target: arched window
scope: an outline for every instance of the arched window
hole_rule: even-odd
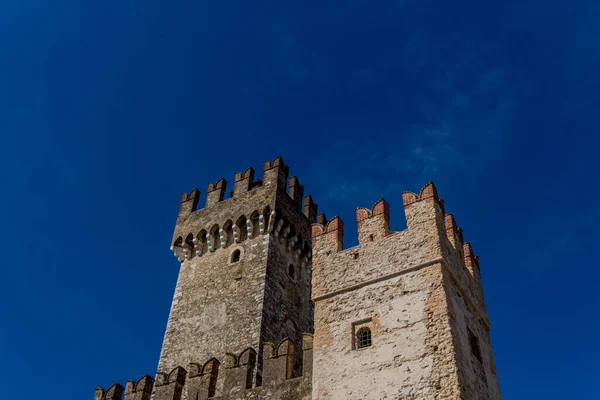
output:
[[[288,267],[288,276],[293,280],[297,279],[296,278],[295,273],[295,268],[293,264],[290,264]]]
[[[173,245],[175,247],[182,247],[183,243],[183,239],[181,236],[177,238]]]
[[[256,212],[253,212],[250,218],[250,222],[252,225],[252,236],[253,238],[258,236],[259,234],[260,236],[259,219],[259,215],[260,215],[258,211],[254,211]]]
[[[189,249],[193,249],[194,247],[193,239],[194,239],[192,232],[191,234],[190,232],[186,238],[185,243],[186,245]]]
[[[239,242],[241,242],[247,239],[247,221],[246,217],[242,215],[237,221],[236,224],[238,226],[239,230],[240,237]]]
[[[186,237],[185,241],[181,246],[186,259],[190,259],[194,254],[194,245],[193,241],[194,237],[192,233],[189,233]]]
[[[223,228],[225,232],[226,236],[227,242],[222,244],[223,247],[226,247],[232,244],[234,240],[233,235],[233,231],[232,227],[233,225],[231,220],[229,220],[224,224]]]
[[[208,250],[207,236],[207,232],[203,229],[198,233],[197,238],[199,239],[199,243],[197,246],[197,250],[199,250],[199,254],[202,255],[202,254],[206,254]]]
[[[372,345],[372,337],[370,328],[366,327],[360,328],[356,335],[356,348],[359,349],[369,347]]]
[[[214,225],[213,228],[211,228],[210,234],[212,238],[213,242],[213,245],[214,249],[217,249],[221,247],[220,236],[219,230],[219,226],[218,225]]]
[[[269,224],[270,216],[271,211],[269,206],[268,206],[264,209],[263,213],[264,217],[264,225],[265,233],[267,232],[267,228]]]
[[[240,261],[241,253],[242,252],[238,249],[236,249],[232,254],[231,259],[231,263],[235,263]]]

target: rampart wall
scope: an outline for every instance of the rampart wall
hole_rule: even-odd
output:
[[[289,337],[276,344],[265,342],[263,352],[263,380],[260,386],[253,385],[252,377],[257,366],[257,352],[250,347],[237,354],[229,353],[221,360],[213,358],[202,363],[191,363],[185,367],[179,366],[168,372],[158,371],[156,381],[149,376],[145,376],[137,381],[128,381],[125,387],[117,383],[107,389],[97,388],[93,400],[150,400],[180,400],[184,399],[203,400],[210,398],[222,400],[277,399],[311,400],[312,358],[312,334],[303,334],[302,375],[293,378],[293,361],[296,351],[294,343]]]

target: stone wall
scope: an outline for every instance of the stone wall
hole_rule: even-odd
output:
[[[316,307],[315,333],[316,341],[315,346],[314,399],[368,399],[428,398],[431,390],[430,379],[433,368],[433,357],[428,348],[427,337],[428,332],[425,312],[432,288],[426,283],[431,279],[432,270],[426,268],[385,280],[317,302]],[[370,327],[373,335],[373,346],[356,350],[353,336],[355,323]]]
[[[262,235],[253,239],[249,239],[228,249],[219,249],[215,251],[182,263],[164,339],[158,369],[163,370],[170,370],[180,365],[186,365],[193,360],[206,360],[212,357],[222,357],[227,352],[239,353],[247,347],[258,348],[260,338],[268,245]],[[232,265],[229,260],[233,251],[241,248],[241,260]]]
[[[192,363],[185,368],[181,366],[175,368],[168,372],[159,371],[155,380],[148,376],[144,376],[138,381],[129,381],[124,389],[119,383],[106,390],[97,387],[94,400],[121,400],[123,392],[126,400],[149,400],[151,395],[153,400],[180,400],[184,399],[205,400],[211,398],[222,400],[267,400],[271,399],[292,400],[310,400],[312,392],[311,382],[312,374],[312,334],[303,334],[303,349],[301,356],[302,371],[298,377],[292,377],[294,355],[297,351],[293,342],[287,338],[276,344],[265,342],[262,363],[264,370],[262,386],[253,386],[250,378],[257,365],[256,351],[248,349],[239,354],[228,353],[221,361],[214,357],[202,364]]]

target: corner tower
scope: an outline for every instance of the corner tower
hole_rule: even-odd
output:
[[[313,310],[310,299],[311,287],[311,223],[316,222],[317,206],[309,196],[303,198],[303,187],[295,176],[289,179],[289,192],[285,190],[288,183],[288,168],[280,157],[271,162],[265,162],[263,181],[255,179],[252,167],[235,175],[234,187],[228,199],[224,200],[227,183],[223,178],[214,184],[209,184],[204,207],[197,210],[200,192],[196,189],[182,197],[171,248],[181,265],[159,361],[158,371],[169,371],[198,360],[225,359],[227,354],[239,354],[248,349],[258,349],[257,366],[248,376],[248,386],[262,381],[262,349],[265,342],[280,342],[282,338],[290,338],[296,349],[302,349],[302,333],[313,331]],[[299,370],[300,361],[294,359],[294,369]],[[210,368],[219,368],[217,363]]]
[[[490,327],[482,292],[478,260],[469,244],[463,242],[462,233],[451,214],[445,214],[443,201],[439,199],[435,186],[430,182],[417,194],[409,192],[402,193],[408,229],[391,233],[389,225],[389,208],[385,200],[380,200],[370,209],[360,208],[356,210],[359,246],[343,250],[344,224],[338,216],[327,222],[323,216],[319,216],[319,223],[312,226],[313,250],[313,265],[312,296],[315,306],[313,357],[312,399],[432,399],[497,400],[501,399],[489,334]]]

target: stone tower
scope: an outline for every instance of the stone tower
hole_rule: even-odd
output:
[[[344,225],[339,217],[313,225],[313,267],[312,296],[315,306],[315,323],[313,353],[312,399],[449,399],[496,400],[501,398],[489,336],[490,326],[483,297],[478,262],[469,243],[463,243],[462,233],[451,214],[445,214],[443,201],[439,199],[434,185],[430,183],[423,188],[419,195],[409,192],[402,193],[408,229],[391,233],[389,225],[389,206],[381,199],[370,209],[356,209],[359,245],[345,250],[342,245]]]
[[[248,375],[247,386],[260,385],[262,380],[262,349],[265,342],[279,342],[284,338],[290,338],[296,349],[302,349],[302,333],[313,331],[313,310],[310,298],[311,272],[310,261],[311,223],[316,221],[317,207],[309,196],[303,198],[303,188],[296,177],[288,178],[288,168],[280,157],[271,162],[265,162],[263,181],[255,180],[253,168],[236,174],[233,190],[225,201],[226,182],[223,178],[215,184],[209,184],[204,208],[197,209],[200,194],[197,189],[182,196],[180,208],[174,233],[172,250],[181,263],[178,279],[157,370],[168,372],[177,367],[205,369],[208,363],[212,369],[229,354],[243,354],[248,363],[256,363],[256,368]],[[295,375],[300,369],[301,351],[293,361]],[[187,367],[190,362],[212,360],[204,365]],[[215,385],[212,395],[218,395],[220,391]]]
[[[252,168],[236,175],[234,187],[228,199],[224,199],[226,180],[209,185],[204,208],[198,210],[199,190],[183,195],[171,248],[181,265],[155,380],[148,375],[126,384],[96,389],[94,400],[340,400],[501,400],[489,334],[490,328],[480,280],[479,263],[470,244],[465,242],[453,216],[447,213],[433,183],[426,184],[418,195],[409,191],[402,194],[407,230],[391,232],[389,206],[382,198],[371,209],[357,208],[358,246],[343,249],[344,224],[338,216],[328,221],[323,214],[317,216],[317,207],[309,196],[303,198],[303,188],[295,176],[288,180],[288,168],[280,158],[264,163],[263,181],[255,180]]]

